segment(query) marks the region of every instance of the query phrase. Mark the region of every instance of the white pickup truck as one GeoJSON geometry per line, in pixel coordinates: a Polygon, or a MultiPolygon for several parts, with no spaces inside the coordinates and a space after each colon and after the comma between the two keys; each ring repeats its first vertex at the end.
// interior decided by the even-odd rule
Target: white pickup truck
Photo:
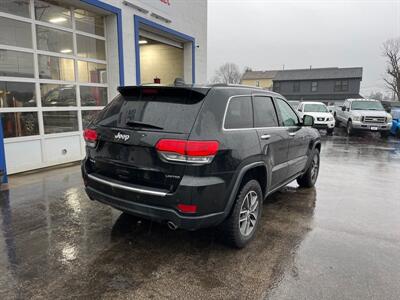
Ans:
{"type": "Polygon", "coordinates": [[[380,132],[383,137],[388,136],[391,127],[392,117],[389,113],[387,113],[382,105],[378,100],[368,99],[347,99],[342,106],[337,106],[335,113],[336,125],[346,127],[347,133],[348,135],[352,135],[357,130],[380,132]]]}

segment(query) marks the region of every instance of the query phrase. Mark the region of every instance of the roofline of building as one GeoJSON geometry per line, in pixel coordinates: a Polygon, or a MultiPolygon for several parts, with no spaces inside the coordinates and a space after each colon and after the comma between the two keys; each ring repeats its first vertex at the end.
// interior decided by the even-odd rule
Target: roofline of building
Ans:
{"type": "MultiPolygon", "coordinates": [[[[359,69],[363,70],[363,67],[327,67],[325,68],[314,68],[292,69],[274,70],[256,71],[254,70],[245,72],[242,77],[241,80],[254,80],[271,79],[274,81],[299,81],[304,80],[304,79],[278,80],[274,80],[278,73],[287,72],[305,71],[322,70],[340,70],[359,69]],[[257,72],[261,73],[272,72],[276,72],[275,76],[271,77],[261,76],[255,76],[251,78],[246,78],[246,74],[256,73],[257,72]]],[[[310,78],[305,80],[309,80],[316,79],[321,80],[329,80],[342,78],[351,79],[357,79],[361,78],[362,80],[362,75],[360,76],[353,77],[321,78],[310,78]]]]}
{"type": "Polygon", "coordinates": [[[362,79],[362,76],[358,77],[341,77],[323,78],[317,78],[299,79],[287,79],[283,80],[277,79],[271,79],[274,81],[284,82],[297,81],[306,81],[317,80],[321,81],[326,80],[346,79],[362,79]]]}

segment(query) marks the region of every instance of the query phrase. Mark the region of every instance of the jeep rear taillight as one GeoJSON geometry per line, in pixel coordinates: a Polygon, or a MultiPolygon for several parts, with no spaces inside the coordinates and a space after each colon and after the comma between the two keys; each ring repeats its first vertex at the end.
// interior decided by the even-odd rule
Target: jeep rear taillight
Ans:
{"type": "Polygon", "coordinates": [[[97,132],[95,130],[91,129],[85,129],[83,133],[83,136],[87,146],[91,147],[95,147],[97,142],[98,136],[97,132]]]}
{"type": "Polygon", "coordinates": [[[192,141],[169,139],[161,139],[156,143],[156,148],[161,157],[167,161],[182,162],[194,164],[207,164],[211,162],[215,156],[218,150],[219,146],[219,141],[192,141]]]}

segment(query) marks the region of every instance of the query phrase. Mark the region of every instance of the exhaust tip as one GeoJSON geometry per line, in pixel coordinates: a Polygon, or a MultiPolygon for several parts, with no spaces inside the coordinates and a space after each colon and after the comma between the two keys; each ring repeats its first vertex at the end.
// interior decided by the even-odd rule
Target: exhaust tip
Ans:
{"type": "Polygon", "coordinates": [[[176,230],[178,227],[176,224],[171,221],[168,221],[167,224],[170,230],[171,229],[172,230],[176,230]]]}

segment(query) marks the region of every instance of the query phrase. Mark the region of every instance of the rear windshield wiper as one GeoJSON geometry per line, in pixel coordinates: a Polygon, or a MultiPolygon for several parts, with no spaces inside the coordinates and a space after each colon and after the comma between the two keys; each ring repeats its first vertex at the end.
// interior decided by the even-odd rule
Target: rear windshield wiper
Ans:
{"type": "Polygon", "coordinates": [[[146,128],[157,129],[162,130],[163,128],[158,126],[141,122],[135,121],[130,121],[126,122],[126,125],[131,127],[142,128],[146,128]]]}

